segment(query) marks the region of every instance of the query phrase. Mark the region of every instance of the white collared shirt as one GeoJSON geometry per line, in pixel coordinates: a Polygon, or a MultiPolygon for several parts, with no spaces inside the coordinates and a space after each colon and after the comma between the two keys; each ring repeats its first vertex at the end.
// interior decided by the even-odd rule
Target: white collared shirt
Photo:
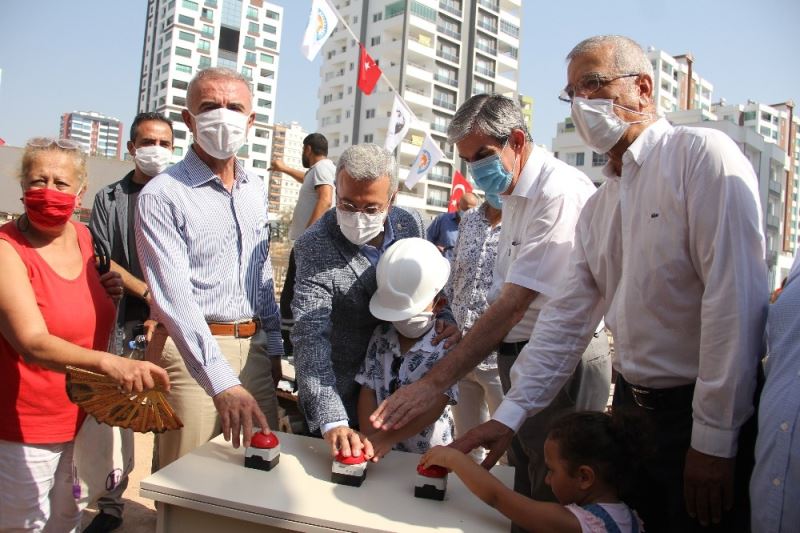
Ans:
{"type": "Polygon", "coordinates": [[[505,337],[504,342],[527,341],[530,336],[540,311],[546,302],[557,295],[574,242],[576,224],[582,208],[596,188],[582,172],[556,159],[540,148],[534,147],[511,194],[503,196],[502,221],[493,284],[488,297],[490,303],[497,298],[504,283],[513,283],[539,293],[522,318],[505,337]]]}
{"type": "Polygon", "coordinates": [[[574,370],[602,314],[615,339],[614,367],[628,382],[645,387],[664,388],[694,383],[692,447],[703,453],[724,457],[734,456],[739,428],[752,413],[756,370],[762,351],[762,338],[768,294],[761,211],[754,169],[730,138],[714,129],[673,127],[663,118],[646,129],[623,155],[622,177],[613,176],[608,166],[603,171],[609,179],[588,202],[578,222],[576,241],[562,293],[544,307],[530,341],[512,369],[512,387],[493,418],[516,430],[526,417],[546,407],[574,370]]]}

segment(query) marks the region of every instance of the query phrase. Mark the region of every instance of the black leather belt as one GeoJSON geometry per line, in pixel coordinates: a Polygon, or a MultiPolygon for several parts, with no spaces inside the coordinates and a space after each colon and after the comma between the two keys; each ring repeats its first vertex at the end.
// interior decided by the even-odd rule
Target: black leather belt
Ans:
{"type": "Polygon", "coordinates": [[[631,384],[625,380],[625,384],[629,389],[636,405],[645,409],[654,410],[680,409],[682,408],[691,409],[693,399],[695,384],[690,384],[668,388],[649,388],[631,384]]]}
{"type": "Polygon", "coordinates": [[[503,342],[500,344],[499,351],[499,355],[514,356],[518,356],[528,341],[521,341],[517,342],[510,342],[512,343],[503,342]]]}

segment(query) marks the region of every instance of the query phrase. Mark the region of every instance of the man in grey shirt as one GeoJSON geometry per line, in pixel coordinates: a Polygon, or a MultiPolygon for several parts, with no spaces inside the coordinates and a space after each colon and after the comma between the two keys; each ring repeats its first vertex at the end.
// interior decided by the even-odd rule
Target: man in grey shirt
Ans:
{"type": "MultiPolygon", "coordinates": [[[[291,168],[280,159],[273,160],[269,170],[287,174],[302,184],[299,193],[289,230],[289,239],[293,241],[300,237],[306,229],[316,222],[333,204],[334,193],[335,167],[332,161],[327,158],[328,144],[326,137],[318,132],[307,135],[303,142],[302,163],[306,171],[291,168]]],[[[285,354],[292,355],[293,348],[289,337],[294,323],[291,305],[294,293],[295,272],[296,268],[294,250],[292,250],[280,299],[281,325],[285,354]]]]}

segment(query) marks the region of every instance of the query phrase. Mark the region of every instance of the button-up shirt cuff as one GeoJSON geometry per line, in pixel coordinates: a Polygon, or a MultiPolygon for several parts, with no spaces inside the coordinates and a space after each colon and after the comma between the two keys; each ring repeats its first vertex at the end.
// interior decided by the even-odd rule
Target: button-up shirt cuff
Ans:
{"type": "Polygon", "coordinates": [[[327,432],[335,428],[344,426],[348,426],[348,420],[341,420],[337,421],[323,424],[320,427],[321,434],[324,436],[327,432]]]}
{"type": "Polygon", "coordinates": [[[737,452],[739,429],[724,429],[716,428],[702,424],[694,420],[691,439],[691,447],[697,451],[709,455],[726,458],[736,457],[737,452]]]}
{"type": "Polygon", "coordinates": [[[267,352],[270,358],[280,357],[284,355],[283,342],[282,337],[280,331],[270,330],[266,331],[267,339],[267,352]]]}
{"type": "Polygon", "coordinates": [[[200,370],[200,374],[194,377],[198,383],[205,391],[209,396],[213,397],[222,392],[232,387],[241,385],[240,381],[234,373],[225,358],[220,356],[216,361],[204,366],[200,370]]]}
{"type": "Polygon", "coordinates": [[[504,399],[491,418],[511,428],[516,433],[528,416],[527,411],[522,407],[507,399],[504,399]]]}

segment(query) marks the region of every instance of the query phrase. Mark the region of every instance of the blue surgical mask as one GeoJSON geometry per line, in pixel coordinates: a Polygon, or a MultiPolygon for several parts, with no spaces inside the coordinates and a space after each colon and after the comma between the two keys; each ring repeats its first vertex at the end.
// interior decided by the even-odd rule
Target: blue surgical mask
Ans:
{"type": "Polygon", "coordinates": [[[498,209],[502,209],[502,203],[503,203],[502,199],[499,195],[487,193],[485,197],[487,201],[493,208],[498,209]]]}
{"type": "Polygon", "coordinates": [[[491,194],[496,195],[504,193],[509,187],[513,179],[513,167],[511,172],[505,169],[500,158],[500,154],[508,144],[507,140],[500,152],[484,158],[476,162],[468,163],[469,170],[477,186],[484,191],[487,195],[491,194]]]}

